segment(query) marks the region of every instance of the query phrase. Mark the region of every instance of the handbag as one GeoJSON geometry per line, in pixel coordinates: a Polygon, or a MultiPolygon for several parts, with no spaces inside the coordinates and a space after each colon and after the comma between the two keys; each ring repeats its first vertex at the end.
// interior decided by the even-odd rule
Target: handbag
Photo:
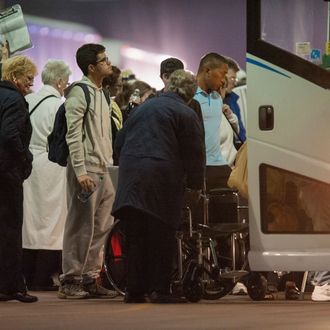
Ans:
{"type": "Polygon", "coordinates": [[[227,182],[228,186],[233,189],[237,189],[241,196],[245,197],[243,198],[248,198],[248,184],[247,161],[247,144],[245,141],[243,144],[237,152],[234,166],[227,182]]]}

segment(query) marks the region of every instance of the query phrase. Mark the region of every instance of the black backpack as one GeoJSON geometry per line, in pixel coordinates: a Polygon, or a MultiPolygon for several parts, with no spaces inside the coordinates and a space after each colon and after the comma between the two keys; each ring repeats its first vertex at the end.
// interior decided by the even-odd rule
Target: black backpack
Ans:
{"type": "MultiPolygon", "coordinates": [[[[69,151],[68,146],[66,141],[67,125],[65,113],[65,107],[64,102],[57,111],[52,132],[47,136],[48,144],[48,159],[53,162],[61,166],[66,167],[67,165],[67,160],[69,155],[69,151]]],[[[86,84],[80,83],[76,83],[75,85],[79,86],[83,89],[85,96],[87,107],[84,116],[83,123],[84,123],[86,115],[88,112],[91,99],[89,90],[86,84]]]]}

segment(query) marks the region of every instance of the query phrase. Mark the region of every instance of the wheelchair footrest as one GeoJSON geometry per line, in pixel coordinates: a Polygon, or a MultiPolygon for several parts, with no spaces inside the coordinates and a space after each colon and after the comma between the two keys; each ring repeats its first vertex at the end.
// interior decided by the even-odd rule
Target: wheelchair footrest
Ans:
{"type": "Polygon", "coordinates": [[[228,271],[221,273],[220,274],[220,278],[229,279],[234,279],[238,280],[249,273],[248,271],[242,270],[231,270],[233,271],[228,271]]]}

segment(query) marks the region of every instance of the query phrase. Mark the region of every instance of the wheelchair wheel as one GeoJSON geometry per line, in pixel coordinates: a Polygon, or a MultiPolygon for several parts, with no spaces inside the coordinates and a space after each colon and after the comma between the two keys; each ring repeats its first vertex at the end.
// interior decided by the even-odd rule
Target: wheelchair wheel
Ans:
{"type": "Polygon", "coordinates": [[[221,298],[225,296],[231,292],[235,286],[237,284],[231,279],[222,279],[220,278],[216,279],[211,277],[207,274],[208,279],[203,279],[203,299],[210,300],[216,300],[221,298]]]}
{"type": "Polygon", "coordinates": [[[204,259],[204,271],[203,280],[204,288],[203,299],[214,300],[224,297],[232,291],[239,279],[247,274],[247,252],[246,254],[247,240],[243,233],[241,238],[235,240],[235,269],[233,269],[233,260],[231,255],[232,251],[232,246],[231,235],[225,234],[218,238],[216,248],[217,254],[216,258],[220,268],[214,267],[215,262],[212,259],[212,255],[204,259]]]}
{"type": "Polygon", "coordinates": [[[221,269],[226,269],[228,268],[224,261],[228,262],[227,258],[219,258],[219,250],[216,255],[212,255],[212,253],[208,252],[206,253],[207,257],[203,256],[203,264],[201,278],[202,276],[203,288],[203,299],[212,300],[220,299],[230,293],[236,284],[234,279],[230,277],[230,278],[221,277],[219,267],[214,267],[218,262],[221,269]]]}
{"type": "Polygon", "coordinates": [[[127,263],[125,246],[126,240],[125,234],[120,220],[116,220],[112,226],[107,240],[105,245],[104,262],[104,266],[106,275],[113,288],[118,292],[123,295],[125,294],[126,283],[127,275],[127,263]]]}
{"type": "Polygon", "coordinates": [[[247,279],[246,284],[248,294],[252,300],[257,300],[255,301],[263,300],[266,294],[267,290],[267,282],[266,278],[262,275],[256,272],[252,272],[247,279]]]}
{"type": "Polygon", "coordinates": [[[199,267],[196,262],[190,262],[183,281],[183,292],[188,301],[192,302],[196,302],[200,301],[203,295],[203,285],[200,277],[201,271],[199,267]]]}

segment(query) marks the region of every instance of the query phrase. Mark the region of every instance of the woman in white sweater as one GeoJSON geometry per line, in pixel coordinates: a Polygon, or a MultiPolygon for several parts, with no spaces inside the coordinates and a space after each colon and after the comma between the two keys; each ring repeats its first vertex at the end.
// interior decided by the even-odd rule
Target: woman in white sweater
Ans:
{"type": "Polygon", "coordinates": [[[26,100],[29,104],[30,117],[33,131],[30,143],[30,149],[34,157],[32,174],[24,183],[24,210],[23,233],[23,270],[29,289],[42,290],[52,289],[54,285],[52,275],[61,271],[61,254],[63,239],[63,232],[67,212],[66,201],[66,169],[48,160],[47,143],[47,137],[52,131],[56,112],[63,102],[62,97],[67,86],[69,77],[71,73],[70,68],[62,60],[49,60],[43,69],[42,74],[43,87],[37,92],[26,95],[26,100]]]}
{"type": "MultiPolygon", "coordinates": [[[[223,104],[222,111],[222,118],[220,128],[220,145],[222,154],[228,163],[229,166],[232,167],[234,163],[237,151],[234,145],[234,130],[239,134],[239,124],[237,116],[235,115],[227,104],[223,104]]],[[[223,99],[225,96],[226,90],[226,86],[223,86],[220,90],[220,94],[223,99]]]]}
{"type": "Polygon", "coordinates": [[[234,132],[233,127],[238,134],[239,132],[239,127],[238,120],[237,116],[233,113],[228,105],[224,104],[223,106],[222,119],[220,129],[220,139],[221,151],[224,157],[227,161],[229,166],[232,167],[234,163],[237,151],[234,145],[234,132]]]}

